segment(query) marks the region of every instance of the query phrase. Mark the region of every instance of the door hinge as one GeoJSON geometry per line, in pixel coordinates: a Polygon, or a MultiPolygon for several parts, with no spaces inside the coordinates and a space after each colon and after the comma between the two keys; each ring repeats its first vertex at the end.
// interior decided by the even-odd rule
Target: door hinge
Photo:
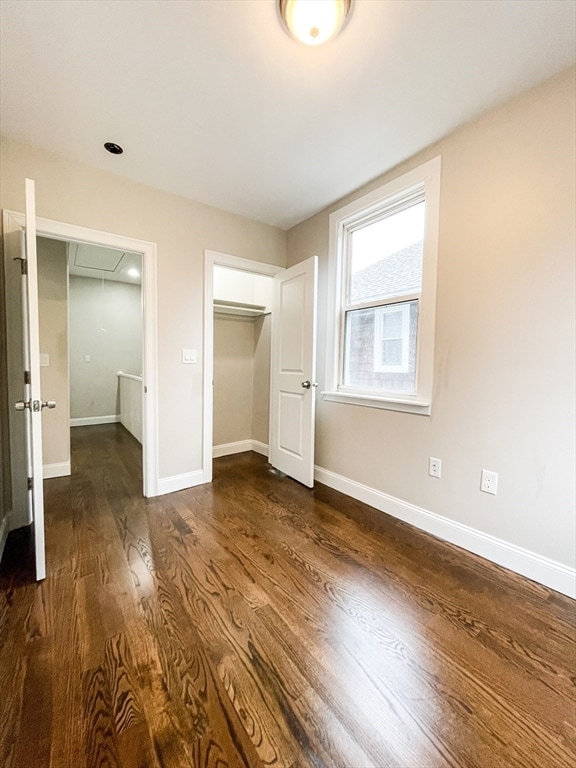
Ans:
{"type": "Polygon", "coordinates": [[[24,371],[24,384],[28,385],[31,384],[31,378],[30,371],[24,371]]]}
{"type": "Polygon", "coordinates": [[[22,256],[19,256],[14,258],[14,260],[20,261],[21,269],[21,274],[23,275],[27,275],[27,258],[22,256]]]}
{"type": "Polygon", "coordinates": [[[32,491],[33,489],[33,479],[32,477],[28,477],[27,480],[27,485],[28,491],[32,491]]]}

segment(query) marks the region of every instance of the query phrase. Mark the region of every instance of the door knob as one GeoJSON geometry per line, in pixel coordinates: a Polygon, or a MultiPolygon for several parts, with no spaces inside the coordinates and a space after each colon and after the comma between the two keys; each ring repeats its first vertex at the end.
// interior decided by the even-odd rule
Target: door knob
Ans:
{"type": "Polygon", "coordinates": [[[302,388],[306,389],[310,389],[311,387],[311,382],[308,380],[301,382],[301,384],[302,388]]]}
{"type": "Polygon", "coordinates": [[[36,400],[32,401],[26,401],[20,400],[15,403],[15,409],[18,411],[23,411],[26,409],[30,409],[34,411],[34,412],[38,412],[44,408],[53,409],[56,407],[56,401],[52,400],[46,401],[42,401],[36,400]]]}

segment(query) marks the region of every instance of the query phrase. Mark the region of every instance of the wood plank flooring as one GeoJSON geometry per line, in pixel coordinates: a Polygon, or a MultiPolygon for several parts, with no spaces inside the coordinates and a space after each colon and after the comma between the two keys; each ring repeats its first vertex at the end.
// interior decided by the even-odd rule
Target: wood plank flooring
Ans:
{"type": "Polygon", "coordinates": [[[22,531],[11,534],[0,572],[0,767],[5,768],[359,768],[573,768],[576,764],[576,625],[575,602],[419,532],[318,483],[312,492],[289,479],[273,476],[264,458],[250,452],[215,460],[214,483],[150,500],[141,498],[140,446],[119,425],[73,428],[73,475],[45,482],[48,578],[37,585],[32,579],[28,536],[22,531]]]}

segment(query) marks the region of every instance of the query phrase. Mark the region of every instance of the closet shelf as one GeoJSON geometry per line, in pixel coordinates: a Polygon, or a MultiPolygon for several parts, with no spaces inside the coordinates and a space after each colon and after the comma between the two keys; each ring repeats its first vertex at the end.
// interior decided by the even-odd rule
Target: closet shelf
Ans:
{"type": "Polygon", "coordinates": [[[220,314],[233,315],[251,318],[255,318],[263,315],[268,314],[266,306],[239,302],[234,302],[222,300],[214,300],[214,314],[220,314]]]}

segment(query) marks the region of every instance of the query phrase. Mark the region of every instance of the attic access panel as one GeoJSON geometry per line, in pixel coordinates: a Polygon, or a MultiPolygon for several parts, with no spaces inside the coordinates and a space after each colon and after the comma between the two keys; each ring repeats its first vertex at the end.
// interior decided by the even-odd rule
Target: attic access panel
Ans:
{"type": "Polygon", "coordinates": [[[72,258],[72,265],[76,267],[96,269],[103,271],[114,272],[118,267],[124,255],[124,251],[82,243],[74,243],[75,251],[72,258]]]}
{"type": "Polygon", "coordinates": [[[142,254],[83,242],[68,241],[68,259],[69,271],[71,275],[122,282],[141,285],[142,267],[142,254]]]}

